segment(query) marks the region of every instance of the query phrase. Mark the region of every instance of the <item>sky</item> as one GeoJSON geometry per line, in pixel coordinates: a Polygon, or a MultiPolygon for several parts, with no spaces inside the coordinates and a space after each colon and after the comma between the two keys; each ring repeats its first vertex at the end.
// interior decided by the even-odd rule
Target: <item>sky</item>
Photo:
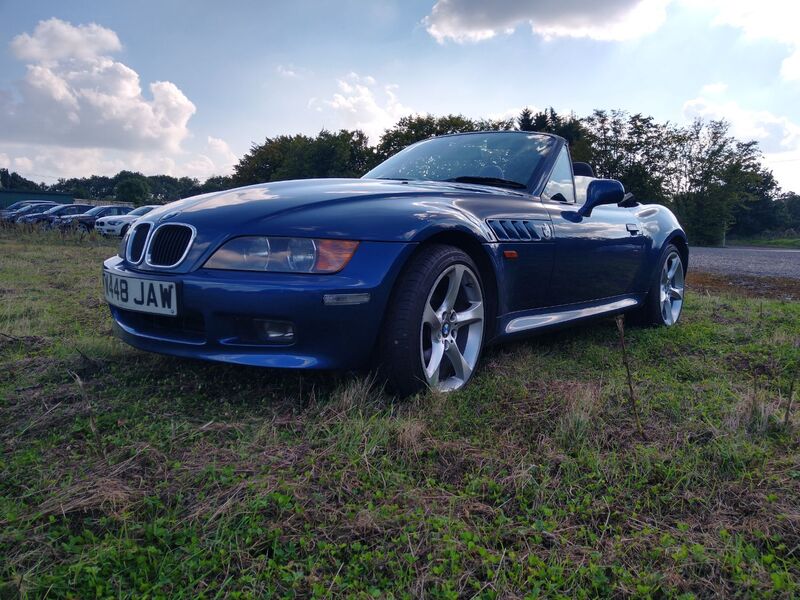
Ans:
{"type": "Polygon", "coordinates": [[[784,190],[800,191],[800,3],[796,0],[415,0],[227,0],[138,0],[134,2],[39,0],[0,0],[0,166],[48,184],[61,177],[113,174],[122,169],[200,178],[227,173],[251,145],[277,135],[360,128],[376,143],[382,131],[407,114],[463,114],[472,118],[514,116],[524,107],[588,115],[594,108],[621,109],[684,125],[696,117],[728,119],[737,138],[759,141],[765,161],[784,190]]]}

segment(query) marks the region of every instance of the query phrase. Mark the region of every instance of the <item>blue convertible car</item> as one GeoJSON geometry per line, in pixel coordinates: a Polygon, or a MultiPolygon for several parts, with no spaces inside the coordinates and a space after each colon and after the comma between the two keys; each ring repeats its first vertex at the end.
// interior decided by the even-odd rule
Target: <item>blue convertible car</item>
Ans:
{"type": "Polygon", "coordinates": [[[425,387],[446,391],[462,387],[471,379],[485,345],[601,316],[633,311],[646,323],[669,326],[677,322],[681,312],[688,255],[687,237],[672,213],[663,206],[638,204],[617,181],[594,178],[590,165],[571,161],[566,141],[553,135],[524,132],[481,132],[437,137],[411,145],[360,178],[274,182],[194,197],[161,207],[137,221],[121,242],[119,254],[103,263],[104,288],[118,335],[132,346],[154,352],[264,367],[344,369],[378,365],[397,394],[407,395],[425,387]]]}

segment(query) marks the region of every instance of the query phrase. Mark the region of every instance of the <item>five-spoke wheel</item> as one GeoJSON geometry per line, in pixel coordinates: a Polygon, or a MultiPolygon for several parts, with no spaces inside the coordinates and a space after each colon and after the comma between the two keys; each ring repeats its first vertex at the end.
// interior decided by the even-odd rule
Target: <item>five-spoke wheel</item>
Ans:
{"type": "Polygon", "coordinates": [[[409,395],[426,387],[439,391],[451,391],[463,387],[471,378],[478,364],[483,344],[487,311],[484,292],[479,270],[469,255],[454,246],[430,245],[423,248],[412,257],[398,281],[387,311],[380,347],[380,362],[391,388],[401,396],[409,395]]]}
{"type": "Polygon", "coordinates": [[[477,364],[483,339],[484,323],[484,301],[478,277],[472,269],[464,264],[456,264],[447,268],[438,278],[430,290],[425,304],[420,331],[420,355],[427,385],[436,390],[449,391],[463,386],[469,379],[477,364]]]}
{"type": "Polygon", "coordinates": [[[661,271],[659,300],[660,298],[661,316],[664,324],[670,326],[676,323],[681,313],[684,295],[684,272],[682,260],[678,252],[673,250],[668,254],[661,271]]]}

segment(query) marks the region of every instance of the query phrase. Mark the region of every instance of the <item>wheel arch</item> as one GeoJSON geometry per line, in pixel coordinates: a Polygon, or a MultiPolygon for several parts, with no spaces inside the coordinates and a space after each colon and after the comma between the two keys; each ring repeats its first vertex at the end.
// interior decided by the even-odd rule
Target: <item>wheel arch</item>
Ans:
{"type": "Polygon", "coordinates": [[[674,231],[665,242],[664,246],[671,244],[677,248],[682,260],[684,268],[684,272],[688,270],[689,249],[688,245],[688,241],[684,233],[680,231],[674,231]]]}
{"type": "Polygon", "coordinates": [[[459,229],[449,229],[432,232],[419,242],[417,248],[406,260],[405,267],[415,254],[432,245],[447,245],[455,247],[466,253],[475,263],[478,268],[486,296],[486,323],[491,325],[491,330],[487,327],[485,334],[487,344],[496,336],[494,330],[499,302],[499,284],[495,267],[491,257],[481,240],[475,234],[459,229]]]}

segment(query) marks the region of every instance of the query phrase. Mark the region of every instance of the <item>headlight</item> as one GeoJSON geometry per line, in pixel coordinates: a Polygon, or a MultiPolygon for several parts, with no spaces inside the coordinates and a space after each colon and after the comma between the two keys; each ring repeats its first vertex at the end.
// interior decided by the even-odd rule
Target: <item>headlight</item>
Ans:
{"type": "Polygon", "coordinates": [[[358,245],[358,241],[301,238],[262,237],[249,236],[234,238],[226,243],[211,256],[204,266],[211,269],[307,273],[334,273],[340,271],[351,259],[358,245]]]}
{"type": "Polygon", "coordinates": [[[106,222],[102,222],[100,223],[101,225],[116,226],[120,224],[120,221],[108,221],[106,222]]]}

